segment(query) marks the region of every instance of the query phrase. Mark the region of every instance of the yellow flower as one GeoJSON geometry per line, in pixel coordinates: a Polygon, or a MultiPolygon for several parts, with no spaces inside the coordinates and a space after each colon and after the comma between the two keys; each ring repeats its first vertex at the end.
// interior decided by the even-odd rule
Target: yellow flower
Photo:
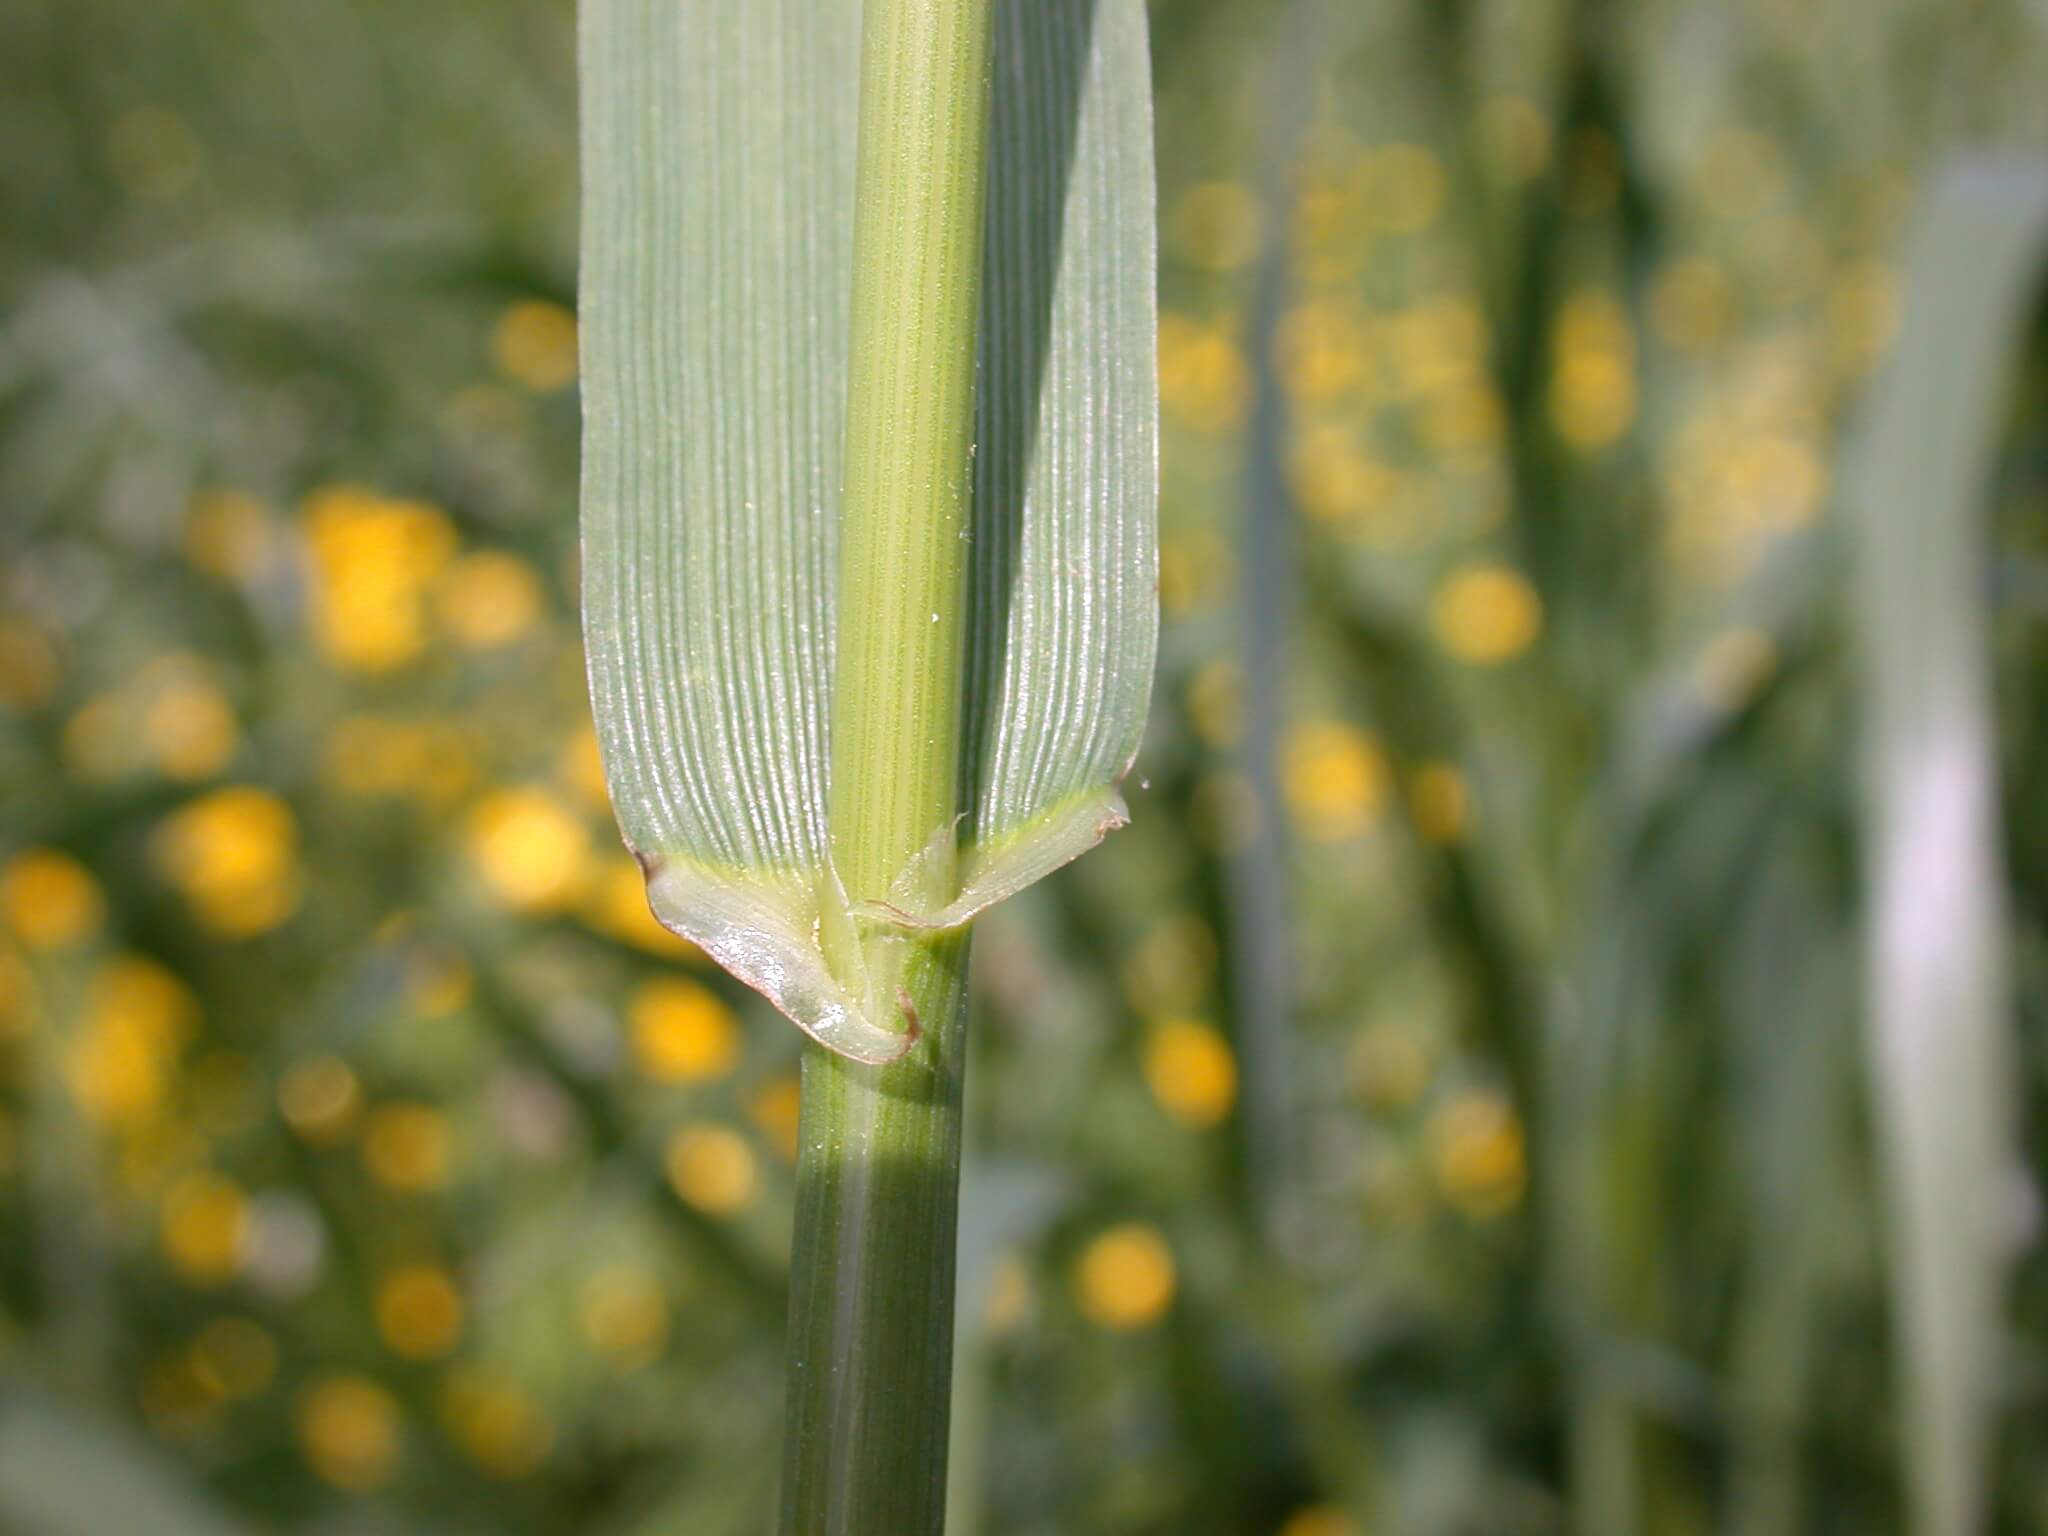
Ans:
{"type": "Polygon", "coordinates": [[[676,977],[662,977],[644,983],[635,993],[628,1008],[635,1062],[642,1073],[660,1082],[693,1082],[724,1076],[736,1065],[741,1051],[738,1030],[731,1010],[714,994],[694,982],[676,977]]]}
{"type": "Polygon", "coordinates": [[[380,1105],[369,1115],[362,1147],[363,1160],[374,1178],[392,1190],[413,1193],[435,1190],[446,1183],[452,1158],[451,1136],[445,1117],[430,1105],[413,1101],[380,1105]]]}
{"type": "Polygon", "coordinates": [[[1430,603],[1430,622],[1438,641],[1457,659],[1476,665],[1492,665],[1508,661],[1524,653],[1536,640],[1542,628],[1542,601],[1523,575],[1501,564],[1464,565],[1451,573],[1438,588],[1430,603]]]}
{"type": "Polygon", "coordinates": [[[255,1397],[267,1389],[274,1377],[277,1361],[277,1347],[267,1332],[256,1322],[243,1317],[223,1316],[208,1323],[195,1341],[192,1358],[194,1369],[202,1381],[225,1398],[255,1397]]]}
{"type": "Polygon", "coordinates": [[[1432,1116],[1430,1132],[1438,1181],[1448,1199],[1471,1217],[1483,1219],[1504,1212],[1519,1200],[1527,1180],[1523,1131],[1512,1109],[1500,1097],[1485,1093],[1466,1093],[1450,1100],[1432,1116]]]}
{"type": "Polygon", "coordinates": [[[703,962],[701,950],[656,920],[649,905],[645,878],[638,862],[629,855],[610,860],[594,884],[591,900],[583,916],[593,929],[653,954],[693,962],[703,962]]]}
{"type": "Polygon", "coordinates": [[[266,932],[286,920],[299,905],[303,880],[297,859],[297,823],[287,803],[264,789],[240,786],[221,789],[189,803],[159,826],[151,848],[161,876],[184,894],[202,925],[226,938],[243,938],[266,932]]]}
{"type": "Polygon", "coordinates": [[[597,1270],[580,1288],[579,1319],[586,1338],[622,1372],[637,1369],[658,1357],[667,1340],[669,1326],[667,1301],[653,1276],[639,1267],[616,1265],[597,1270]]]}
{"type": "Polygon", "coordinates": [[[149,1120],[163,1104],[178,1050],[190,1037],[197,1021],[197,1004],[183,984],[162,966],[141,957],[127,956],[108,963],[96,973],[89,988],[81,1026],[65,1051],[64,1068],[72,1094],[91,1117],[103,1125],[133,1128],[149,1120]]]}
{"type": "Polygon", "coordinates": [[[0,617],[0,705],[21,713],[43,705],[55,688],[59,673],[56,653],[50,641],[39,628],[25,618],[0,617]]]}
{"type": "Polygon", "coordinates": [[[1350,1069],[1361,1097],[1376,1110],[1393,1111],[1407,1108],[1418,1099],[1429,1082],[1430,1059],[1411,1031],[1385,1024],[1373,1026],[1357,1037],[1350,1054],[1350,1069]]]}
{"type": "Polygon", "coordinates": [[[310,617],[315,644],[330,662],[345,670],[373,673],[389,672],[414,659],[426,643],[424,604],[426,591],[455,552],[456,535],[444,512],[426,503],[385,499],[359,487],[340,486],[323,489],[308,497],[301,516],[313,566],[310,617]]]}
{"type": "Polygon", "coordinates": [[[268,508],[255,497],[230,489],[214,489],[196,496],[188,509],[184,534],[184,555],[195,568],[222,581],[247,581],[260,574],[273,558],[276,545],[275,534],[268,508]]]}
{"type": "Polygon", "coordinates": [[[1676,261],[1656,276],[1649,298],[1650,323],[1661,339],[1679,350],[1696,352],[1709,349],[1726,337],[1735,320],[1734,296],[1727,275],[1712,262],[1696,257],[1676,261]]]}
{"type": "Polygon", "coordinates": [[[564,743],[557,760],[557,778],[580,796],[591,810],[608,813],[612,808],[605,776],[601,748],[594,729],[586,723],[564,743]]]}
{"type": "Polygon", "coordinates": [[[325,1054],[292,1065],[281,1078],[277,1092],[280,1111],[288,1125],[303,1139],[314,1144],[328,1144],[344,1138],[353,1127],[362,1099],[356,1075],[342,1060],[325,1054]]]}
{"type": "Polygon", "coordinates": [[[1243,668],[1234,661],[1214,660],[1205,664],[1195,675],[1188,687],[1187,704],[1190,717],[1198,736],[1211,747],[1226,748],[1235,745],[1242,727],[1243,668]]]}
{"type": "Polygon", "coordinates": [[[1339,1507],[1332,1505],[1318,1505],[1301,1509],[1291,1515],[1281,1529],[1280,1536],[1362,1536],[1361,1528],[1339,1507]]]}
{"type": "Polygon", "coordinates": [[[1462,837],[1469,817],[1469,791],[1465,778],[1455,766],[1447,762],[1429,761],[1417,767],[1410,788],[1411,812],[1418,831],[1425,841],[1439,845],[1455,843],[1462,837]]]}
{"type": "Polygon", "coordinates": [[[1153,923],[1122,968],[1121,978],[1124,995],[1133,1010],[1143,1015],[1197,1010],[1214,978],[1219,949],[1214,932],[1202,919],[1189,913],[1162,917],[1153,923]]]}
{"type": "Polygon", "coordinates": [[[459,559],[439,581],[438,610],[443,625],[459,646],[476,651],[495,649],[512,643],[531,630],[542,614],[544,601],[541,584],[532,567],[522,558],[504,551],[482,551],[459,559]]]}
{"type": "Polygon", "coordinates": [[[341,718],[333,726],[323,746],[321,774],[328,783],[344,793],[365,796],[408,797],[429,808],[443,808],[467,794],[475,784],[477,771],[471,734],[460,725],[446,720],[406,720],[374,715],[354,715],[341,718]]]}
{"type": "Polygon", "coordinates": [[[526,1392],[511,1382],[467,1368],[453,1373],[443,1390],[440,1407],[442,1421],[451,1438],[485,1470],[495,1476],[511,1479],[526,1477],[542,1466],[553,1446],[554,1431],[545,1414],[526,1392]]]}
{"type": "Polygon", "coordinates": [[[29,949],[54,949],[71,947],[91,935],[102,922],[105,907],[98,886],[85,867],[69,855],[52,849],[33,848],[19,854],[0,871],[0,912],[21,943],[29,949]]]}
{"type": "Polygon", "coordinates": [[[724,1126],[698,1122],[679,1129],[668,1144],[665,1162],[670,1183],[683,1202],[710,1215],[728,1215],[744,1208],[752,1200],[756,1185],[756,1163],[751,1149],[739,1134],[724,1126]]]}
{"type": "Polygon", "coordinates": [[[150,758],[165,776],[185,782],[208,777],[225,765],[236,749],[239,734],[234,712],[221,690],[196,666],[175,667],[145,704],[141,721],[141,739],[150,758]]]}
{"type": "Polygon", "coordinates": [[[578,369],[578,341],[576,316],[560,304],[532,299],[513,303],[500,316],[492,331],[491,349],[494,362],[504,375],[535,393],[551,393],[574,382],[578,369]]]}
{"type": "Polygon", "coordinates": [[[452,1277],[437,1265],[418,1263],[401,1266],[383,1278],[376,1291],[375,1310],[378,1328],[389,1348],[407,1359],[423,1361],[444,1357],[458,1344],[463,1330],[465,1309],[463,1298],[452,1277]]]}
{"type": "Polygon", "coordinates": [[[191,1174],[177,1182],[165,1196],[160,1227],[162,1245],[173,1266],[189,1281],[204,1286],[218,1285],[231,1278],[240,1266],[249,1229],[248,1203],[241,1189],[231,1181],[214,1173],[191,1174]]]}
{"type": "Polygon", "coordinates": [[[496,899],[516,910],[534,912],[556,910],[573,902],[584,886],[589,858],[589,837],[583,823],[551,793],[536,786],[498,790],[483,798],[468,819],[468,848],[472,864],[496,899]]]}
{"type": "Polygon", "coordinates": [[[402,1426],[398,1402],[386,1389],[363,1377],[343,1374],[319,1378],[300,1395],[297,1406],[297,1426],[302,1447],[313,1469],[326,1481],[351,1492],[369,1491],[387,1482],[401,1449],[402,1426]]]}
{"type": "Polygon", "coordinates": [[[797,1077],[791,1073],[771,1078],[749,1096],[746,1105],[748,1116],[772,1148],[787,1162],[794,1162],[797,1153],[800,1112],[800,1089],[797,1077]]]}
{"type": "Polygon", "coordinates": [[[1208,1128],[1225,1119],[1236,1101],[1237,1067],[1229,1046],[1220,1033],[1207,1024],[1191,1020],[1170,1020],[1152,1029],[1145,1048],[1144,1069],[1147,1082],[1156,1100],[1174,1118],[1195,1128],[1208,1128]]]}
{"type": "Polygon", "coordinates": [[[1344,722],[1320,719],[1291,729],[1282,746],[1282,782],[1288,806],[1303,833],[1315,841],[1331,843],[1349,840],[1369,831],[1385,808],[1391,779],[1385,756],[1372,736],[1344,722]]]}
{"type": "Polygon", "coordinates": [[[1135,1331],[1154,1325],[1170,1307],[1177,1285],[1175,1260],[1161,1233],[1147,1224],[1130,1223],[1112,1227],[1090,1241],[1077,1262],[1074,1279],[1077,1301],[1084,1315],[1097,1325],[1116,1331],[1135,1331]]]}
{"type": "Polygon", "coordinates": [[[1221,328],[1213,327],[1185,315],[1167,313],[1159,321],[1159,360],[1161,401],[1168,413],[1193,432],[1211,434],[1228,431],[1241,423],[1249,397],[1250,378],[1247,364],[1238,346],[1221,328]]]}
{"type": "Polygon", "coordinates": [[[1610,446],[1626,433],[1635,420],[1637,399],[1634,338],[1624,311],[1612,296],[1589,290],[1566,301],[1555,322],[1552,341],[1553,360],[1548,399],[1552,421],[1560,436],[1574,447],[1589,453],[1610,446]]]}

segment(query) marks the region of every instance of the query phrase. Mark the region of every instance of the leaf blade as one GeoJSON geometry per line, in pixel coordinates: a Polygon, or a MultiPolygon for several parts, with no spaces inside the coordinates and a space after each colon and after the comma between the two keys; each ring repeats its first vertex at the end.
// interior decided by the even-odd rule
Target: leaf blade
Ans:
{"type": "MultiPolygon", "coordinates": [[[[868,1063],[896,1059],[914,1039],[868,1014],[860,978],[835,977],[818,945],[821,929],[856,919],[831,870],[826,833],[839,485],[843,452],[860,6],[847,0],[587,0],[582,19],[584,154],[584,607],[588,668],[602,756],[623,836],[648,872],[652,908],[830,1049],[868,1063]]],[[[970,576],[972,595],[959,776],[964,857],[961,896],[937,915],[864,906],[861,919],[901,927],[952,927],[1079,854],[1125,818],[1117,789],[1142,735],[1156,635],[1156,330],[1148,40],[1141,0],[1002,0],[997,21],[970,576]]]]}

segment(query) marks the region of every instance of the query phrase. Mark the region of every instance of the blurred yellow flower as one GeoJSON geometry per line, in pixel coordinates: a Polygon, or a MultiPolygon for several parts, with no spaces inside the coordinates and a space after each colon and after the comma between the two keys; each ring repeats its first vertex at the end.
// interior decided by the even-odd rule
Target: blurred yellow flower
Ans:
{"type": "Polygon", "coordinates": [[[368,1116],[361,1151],[367,1170],[379,1182],[396,1191],[416,1193],[438,1189],[448,1181],[452,1156],[452,1136],[445,1117],[431,1105],[417,1102],[396,1102],[377,1106],[368,1116]]]}
{"type": "Polygon", "coordinates": [[[151,692],[142,712],[141,737],[146,753],[162,774],[185,782],[208,777],[221,769],[233,755],[240,737],[235,714],[224,693],[196,665],[176,668],[151,692]]]}
{"type": "Polygon", "coordinates": [[[1503,564],[1479,563],[1458,567],[1439,585],[1430,602],[1430,621],[1435,637],[1454,658],[1476,665],[1491,665],[1509,661],[1524,653],[1536,640],[1542,628],[1542,603],[1534,589],[1522,575],[1503,564]]]}
{"type": "Polygon", "coordinates": [[[1587,453],[1603,449],[1618,441],[1634,423],[1637,405],[1634,337],[1622,305],[1610,294],[1590,289],[1568,299],[1554,321],[1549,406],[1553,426],[1567,443],[1587,453]]]}
{"type": "Polygon", "coordinates": [[[1897,332],[1900,309],[1897,273],[1882,262],[1866,261],[1851,265],[1836,278],[1827,297],[1826,316],[1831,364],[1839,376],[1854,378],[1868,372],[1886,352],[1897,332]]]}
{"type": "Polygon", "coordinates": [[[1117,1331],[1134,1331],[1151,1326],[1163,1316],[1172,1302],[1178,1281],[1172,1253],[1158,1229],[1143,1223],[1128,1223],[1109,1228],[1090,1241],[1079,1256],[1074,1273],[1075,1296],[1083,1314],[1099,1326],[1117,1331]]]}
{"type": "Polygon", "coordinates": [[[669,1335],[668,1304],[653,1274],[638,1266],[610,1265],[593,1273],[579,1291],[579,1318],[584,1337],[622,1373],[640,1368],[659,1356],[669,1335]]]}
{"type": "Polygon", "coordinates": [[[540,580],[530,564],[510,552],[492,550],[461,557],[440,579],[436,600],[442,625],[457,644],[466,649],[479,651],[505,647],[530,631],[541,616],[545,604],[540,580]]]}
{"type": "Polygon", "coordinates": [[[1193,1020],[1179,1019],[1164,1021],[1149,1032],[1144,1055],[1144,1074],[1152,1094],[1170,1116],[1194,1128],[1208,1128],[1221,1122],[1233,1109],[1237,1087],[1237,1066],[1229,1045],[1220,1033],[1208,1024],[1193,1020]]]}
{"type": "Polygon", "coordinates": [[[83,865],[66,853],[46,848],[31,848],[15,856],[0,872],[0,914],[25,948],[43,950],[71,947],[96,932],[104,917],[104,903],[97,883],[83,865]]]}
{"type": "Polygon", "coordinates": [[[1294,398],[1311,403],[1332,400],[1368,381],[1373,367],[1369,332],[1348,309],[1328,300],[1307,300],[1280,318],[1274,342],[1274,364],[1281,385],[1294,398]]]}
{"type": "Polygon", "coordinates": [[[1662,340],[1677,349],[1693,352],[1708,350],[1727,337],[1735,321],[1735,301],[1731,283],[1722,268],[1701,257],[1687,257],[1674,262],[1656,275],[1649,296],[1649,323],[1662,340]]]}
{"type": "Polygon", "coordinates": [[[1378,821],[1388,798],[1391,777],[1384,753],[1373,736],[1342,721],[1316,720],[1292,728],[1282,744],[1282,785],[1290,812],[1304,835],[1317,842],[1334,843],[1362,836],[1378,821]]]}
{"type": "Polygon", "coordinates": [[[321,1055],[293,1064],[280,1079],[277,1095],[280,1112],[293,1131],[309,1143],[324,1146],[344,1138],[354,1126],[361,1103],[361,1091],[355,1074],[346,1063],[331,1055],[321,1055]]]}
{"type": "Polygon", "coordinates": [[[198,1018],[198,1005],[183,983],[163,967],[140,956],[124,956],[100,967],[89,986],[80,1026],[65,1048],[64,1069],[73,1096],[90,1117],[105,1126],[132,1128],[150,1119],[163,1106],[178,1051],[192,1035],[198,1018]]]}
{"type": "Polygon", "coordinates": [[[301,518],[313,566],[310,617],[315,645],[330,662],[345,670],[375,673],[391,671],[414,659],[427,643],[424,608],[426,591],[454,554],[457,540],[452,525],[441,510],[423,502],[386,499],[360,487],[336,486],[319,490],[306,499],[301,518]]]}
{"type": "Polygon", "coordinates": [[[297,827],[291,808],[274,793],[248,785],[219,790],[188,803],[158,826],[151,850],[160,875],[184,894],[201,925],[226,938],[243,938],[266,932],[286,920],[298,907],[303,881],[297,858],[297,827]]]}
{"type": "Polygon", "coordinates": [[[749,1095],[746,1104],[747,1114],[772,1149],[787,1162],[794,1162],[797,1153],[800,1115],[800,1086],[795,1073],[787,1073],[767,1080],[749,1095]]]}
{"type": "Polygon", "coordinates": [[[583,799],[590,810],[609,814],[612,807],[604,772],[601,749],[594,728],[586,722],[565,741],[557,760],[557,778],[583,799]]]}
{"type": "Polygon", "coordinates": [[[670,1184],[684,1203],[711,1215],[729,1215],[743,1208],[752,1200],[757,1182],[755,1158],[745,1139],[728,1127],[701,1121],[680,1128],[669,1142],[664,1160],[670,1184]]]}
{"type": "Polygon", "coordinates": [[[1318,1505],[1302,1509],[1291,1515],[1281,1529],[1279,1536],[1363,1536],[1362,1528],[1336,1505],[1318,1505]]]}
{"type": "Polygon", "coordinates": [[[240,1267],[249,1230],[248,1201],[237,1184],[218,1174],[198,1173],[181,1178],[166,1194],[160,1219],[160,1237],[166,1257],[186,1280],[202,1286],[218,1285],[230,1279],[240,1267]]]}
{"type": "Polygon", "coordinates": [[[661,1083],[695,1082],[727,1075],[737,1064],[740,1054],[739,1030],[731,1010],[715,994],[695,982],[677,977],[660,977],[645,982],[634,991],[628,1010],[634,1060],[640,1072],[661,1083]]]}
{"type": "Polygon", "coordinates": [[[1244,184],[1228,181],[1203,181],[1188,188],[1175,202],[1166,222],[1174,251],[1190,264],[1214,271],[1235,271],[1255,259],[1261,247],[1261,216],[1257,198],[1244,184]]]}
{"type": "Polygon", "coordinates": [[[375,1294],[375,1313],[378,1329],[391,1351],[405,1358],[420,1361],[442,1358],[455,1348],[463,1332],[465,1308],[461,1292],[448,1272],[434,1264],[411,1263],[394,1270],[381,1280],[375,1294]]]}
{"type": "Polygon", "coordinates": [[[203,1328],[193,1346],[192,1358],[195,1372],[210,1389],[227,1398],[249,1398],[263,1393],[274,1380],[278,1350],[270,1335],[257,1323],[244,1317],[226,1316],[213,1319],[203,1328]]]}
{"type": "Polygon", "coordinates": [[[1191,1011],[1200,1007],[1214,978],[1218,957],[1218,944],[1212,928],[1198,916],[1186,913],[1161,917],[1150,926],[1122,967],[1121,980],[1125,998],[1133,1011],[1150,1016],[1191,1011]]]}
{"type": "Polygon", "coordinates": [[[491,334],[491,350],[494,363],[505,376],[535,393],[550,393],[570,385],[578,373],[578,338],[576,316],[562,305],[546,300],[529,299],[515,302],[500,314],[491,334]]]}
{"type": "Polygon", "coordinates": [[[1356,1038],[1349,1055],[1349,1070],[1357,1092],[1368,1105],[1380,1111],[1398,1111],[1414,1105],[1428,1084],[1431,1069],[1428,1055],[1411,1030],[1390,1024],[1373,1024],[1356,1038]]]}
{"type": "Polygon", "coordinates": [[[656,955],[700,963],[706,958],[698,948],[660,923],[649,907],[645,877],[637,861],[627,854],[608,861],[594,886],[584,919],[597,931],[656,955]]]}
{"type": "Polygon", "coordinates": [[[364,1377],[339,1373],[320,1378],[304,1389],[297,1402],[297,1428],[303,1451],[316,1473],[333,1485],[352,1492],[365,1492],[388,1481],[401,1449],[402,1426],[399,1404],[389,1391],[364,1377]]]}
{"type": "Polygon", "coordinates": [[[1448,1100],[1431,1118],[1430,1135],[1437,1179],[1448,1200],[1476,1220],[1500,1214],[1520,1200],[1527,1178],[1522,1128],[1511,1107],[1496,1094],[1468,1091],[1448,1100]]]}
{"type": "Polygon", "coordinates": [[[23,617],[0,617],[0,705],[21,713],[45,703],[56,686],[59,671],[56,653],[49,639],[35,624],[23,617]]]}
{"type": "Polygon", "coordinates": [[[230,489],[213,489],[196,495],[187,511],[184,533],[184,555],[195,568],[222,581],[245,582],[257,576],[274,560],[277,540],[269,508],[254,496],[230,489]]]}
{"type": "Polygon", "coordinates": [[[1187,693],[1188,712],[1197,735],[1209,746],[1225,749],[1235,744],[1241,731],[1243,668],[1232,660],[1213,660],[1203,665],[1189,683],[1187,693]]]}
{"type": "Polygon", "coordinates": [[[320,767],[323,779],[334,788],[353,795],[407,797],[431,809],[446,808],[474,788],[478,773],[472,736],[460,723],[442,719],[411,720],[374,715],[352,715],[336,720],[324,743],[320,767]]]}
{"type": "Polygon", "coordinates": [[[1410,784],[1410,808],[1417,830],[1426,842],[1439,845],[1455,844],[1463,835],[1468,821],[1470,797],[1466,779],[1454,764],[1440,761],[1427,761],[1417,767],[1410,784]]]}
{"type": "Polygon", "coordinates": [[[1161,401],[1168,414],[1191,431],[1205,435],[1226,432],[1241,424],[1249,397],[1250,381],[1248,366],[1238,346],[1223,329],[1171,311],[1160,316],[1158,335],[1161,401]]]}
{"type": "Polygon", "coordinates": [[[983,1312],[983,1325],[990,1335],[998,1337],[1010,1333],[1024,1322],[1032,1307],[1034,1292],[1030,1270],[1016,1253],[1005,1253],[998,1259],[993,1271],[983,1312]]]}
{"type": "Polygon", "coordinates": [[[497,790],[484,797],[469,815],[467,830],[468,851],[472,864],[496,899],[516,910],[534,912],[556,910],[575,901],[588,875],[589,837],[583,822],[548,790],[530,786],[497,790]]]}
{"type": "Polygon", "coordinates": [[[444,1427],[457,1445],[490,1474],[509,1480],[528,1476],[544,1463],[554,1444],[554,1429],[543,1411],[527,1392],[511,1382],[470,1368],[452,1372],[441,1394],[440,1413],[444,1427]]]}
{"type": "Polygon", "coordinates": [[[1160,603],[1169,614],[1183,615],[1215,607],[1227,600],[1235,580],[1235,559],[1229,547],[1218,535],[1208,530],[1198,530],[1166,537],[1160,545],[1160,603]]]}

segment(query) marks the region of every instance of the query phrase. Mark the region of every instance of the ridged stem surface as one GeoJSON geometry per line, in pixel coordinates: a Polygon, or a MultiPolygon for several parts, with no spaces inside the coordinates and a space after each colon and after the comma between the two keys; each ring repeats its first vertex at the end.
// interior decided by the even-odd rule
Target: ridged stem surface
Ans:
{"type": "Polygon", "coordinates": [[[885,900],[936,911],[956,894],[954,835],[967,572],[976,344],[992,0],[867,0],[864,16],[828,827],[835,888],[822,892],[824,954],[844,984],[867,996],[872,1017],[914,1015],[924,1039],[902,1062],[875,1069],[808,1047],[803,1073],[781,1530],[785,1536],[924,1536],[943,1527],[964,1038],[966,936],[919,937],[888,925],[840,920],[846,902],[885,900]]]}

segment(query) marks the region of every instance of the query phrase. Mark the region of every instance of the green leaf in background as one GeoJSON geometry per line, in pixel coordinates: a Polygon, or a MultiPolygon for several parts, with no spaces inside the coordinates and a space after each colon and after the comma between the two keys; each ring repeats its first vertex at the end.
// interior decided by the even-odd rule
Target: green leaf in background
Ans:
{"type": "Polygon", "coordinates": [[[2007,384],[2048,231],[2048,178],[2036,165],[1962,163],[1935,180],[1910,254],[1904,333],[1874,396],[1850,473],[1860,512],[1857,585],[1866,785],[1868,1013],[1875,1094],[1890,1185],[1908,1466],[1918,1531],[1956,1536],[1981,1528],[1992,1423],[2006,1243],[2002,1230],[2013,1148],[2005,895],[1999,848],[1988,636],[1988,532],[1982,507],[2007,384]]]}
{"type": "MultiPolygon", "coordinates": [[[[655,914],[763,994],[817,1041],[858,1061],[894,1060],[909,1042],[830,974],[817,935],[854,915],[827,854],[826,822],[861,7],[843,0],[592,0],[584,9],[584,621],[593,700],[608,780],[624,837],[646,867],[655,914]]],[[[1117,788],[1142,734],[1155,638],[1156,399],[1151,136],[1144,12],[1137,0],[1015,1],[999,6],[992,112],[962,781],[961,890],[936,913],[891,900],[862,914],[917,927],[952,927],[1079,854],[1125,818],[1117,788]]]]}

